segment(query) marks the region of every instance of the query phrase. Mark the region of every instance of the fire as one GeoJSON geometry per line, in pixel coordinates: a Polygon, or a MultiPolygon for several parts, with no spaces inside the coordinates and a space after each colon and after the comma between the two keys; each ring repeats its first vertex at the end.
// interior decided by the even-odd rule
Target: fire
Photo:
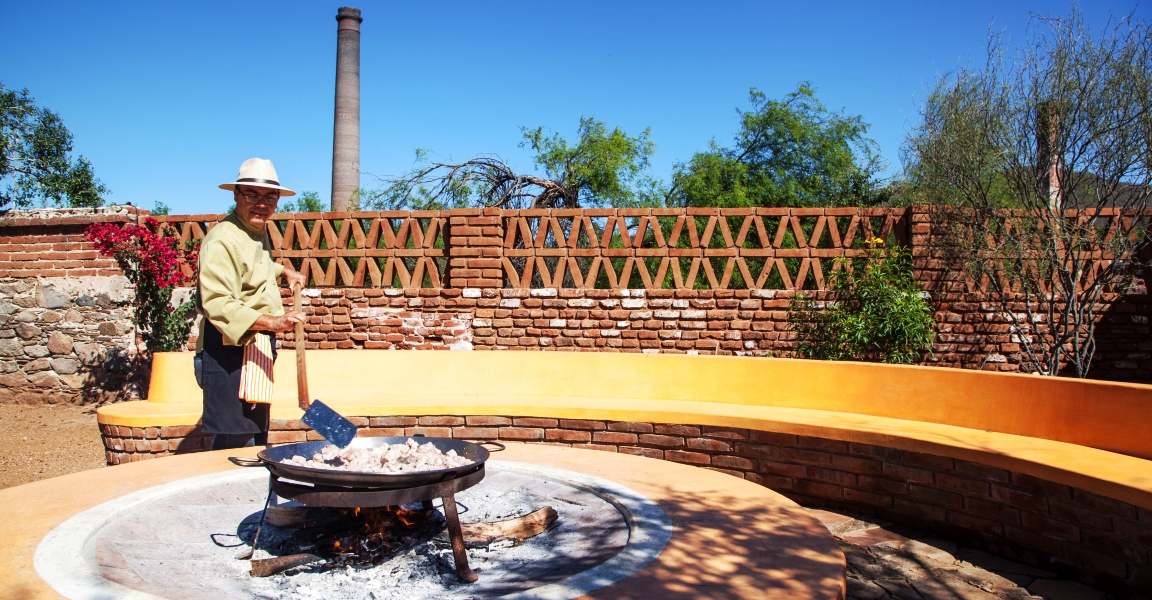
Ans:
{"type": "Polygon", "coordinates": [[[407,509],[401,506],[402,507],[397,507],[397,517],[406,528],[414,528],[424,521],[428,516],[424,510],[415,510],[407,509]]]}
{"type": "Polygon", "coordinates": [[[389,556],[402,548],[409,539],[418,534],[420,529],[432,515],[434,511],[400,506],[396,507],[359,507],[340,511],[341,517],[327,526],[314,529],[311,535],[316,536],[317,547],[326,548],[340,557],[341,564],[359,565],[380,564],[389,556]]]}

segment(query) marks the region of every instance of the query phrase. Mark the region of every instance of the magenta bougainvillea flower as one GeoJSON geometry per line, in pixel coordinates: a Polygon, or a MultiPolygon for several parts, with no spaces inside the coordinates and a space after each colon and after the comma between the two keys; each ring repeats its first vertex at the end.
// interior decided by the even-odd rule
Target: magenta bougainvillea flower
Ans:
{"type": "Polygon", "coordinates": [[[173,306],[172,293],[175,288],[194,284],[198,258],[198,245],[181,241],[178,236],[168,234],[171,228],[150,217],[141,224],[94,223],[86,229],[87,237],[102,255],[115,259],[128,280],[136,286],[134,302],[135,310],[133,321],[148,352],[177,351],[187,342],[195,309],[195,301],[189,300],[177,306],[173,306]]]}
{"type": "Polygon", "coordinates": [[[125,271],[130,280],[140,277],[146,277],[157,286],[163,288],[177,287],[190,284],[195,278],[185,274],[184,266],[189,266],[194,271],[198,257],[198,248],[184,248],[178,237],[163,234],[168,231],[155,219],[150,217],[145,220],[144,225],[132,224],[122,225],[110,223],[97,223],[89,226],[86,232],[88,238],[102,255],[116,259],[118,263],[131,265],[136,274],[125,271]]]}

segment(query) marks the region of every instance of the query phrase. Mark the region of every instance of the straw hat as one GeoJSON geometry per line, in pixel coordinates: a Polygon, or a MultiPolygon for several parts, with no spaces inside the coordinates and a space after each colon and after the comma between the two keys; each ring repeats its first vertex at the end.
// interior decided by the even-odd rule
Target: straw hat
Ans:
{"type": "Polygon", "coordinates": [[[297,193],[287,188],[280,186],[274,166],[270,160],[258,158],[251,158],[241,164],[236,181],[220,184],[219,188],[227,190],[234,190],[239,185],[277,189],[281,191],[281,196],[293,196],[297,193]]]}

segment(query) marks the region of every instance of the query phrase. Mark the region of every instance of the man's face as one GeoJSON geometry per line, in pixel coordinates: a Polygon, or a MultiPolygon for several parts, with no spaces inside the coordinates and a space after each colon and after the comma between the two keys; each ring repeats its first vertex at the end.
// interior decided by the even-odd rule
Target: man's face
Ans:
{"type": "Polygon", "coordinates": [[[237,217],[249,224],[255,229],[263,229],[266,225],[267,221],[275,211],[280,194],[279,190],[253,186],[238,185],[234,191],[237,217]]]}

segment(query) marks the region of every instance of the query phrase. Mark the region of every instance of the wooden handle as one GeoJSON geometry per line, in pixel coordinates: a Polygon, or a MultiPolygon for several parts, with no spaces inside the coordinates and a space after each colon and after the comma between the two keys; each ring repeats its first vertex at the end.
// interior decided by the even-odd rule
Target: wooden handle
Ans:
{"type": "MultiPolygon", "coordinates": [[[[308,410],[310,405],[305,357],[305,345],[304,322],[298,322],[295,326],[295,340],[298,400],[301,410],[308,410]]],[[[298,312],[302,311],[301,302],[301,286],[293,286],[293,297],[294,311],[298,312]]]]}

